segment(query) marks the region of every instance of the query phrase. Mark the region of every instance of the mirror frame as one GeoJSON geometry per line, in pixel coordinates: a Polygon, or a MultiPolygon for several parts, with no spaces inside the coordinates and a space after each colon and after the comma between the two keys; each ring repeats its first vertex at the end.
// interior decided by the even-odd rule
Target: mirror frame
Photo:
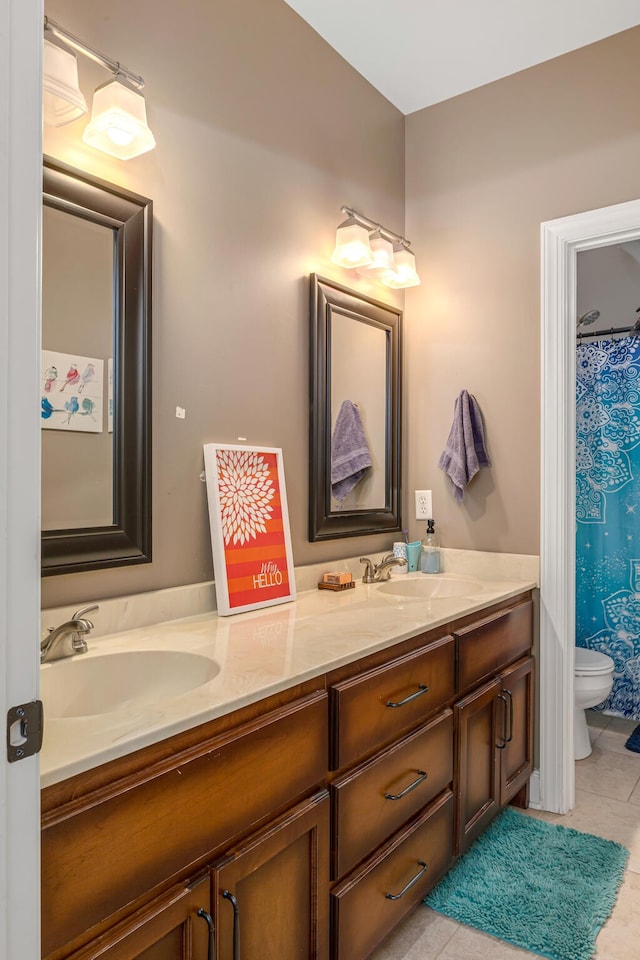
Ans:
{"type": "Polygon", "coordinates": [[[402,310],[372,299],[313,273],[310,278],[310,472],[309,495],[309,540],[316,541],[381,533],[401,530],[401,404],[402,310]],[[331,318],[334,311],[384,330],[387,336],[386,370],[387,390],[385,409],[386,423],[385,504],[382,508],[331,511],[330,496],[331,396],[331,318]]]}
{"type": "Polygon", "coordinates": [[[110,568],[118,566],[151,562],[151,267],[153,206],[150,200],[45,156],[43,160],[43,204],[112,229],[114,262],[113,288],[114,292],[114,377],[113,392],[115,403],[113,442],[113,525],[42,531],[41,570],[43,576],[110,568]]]}

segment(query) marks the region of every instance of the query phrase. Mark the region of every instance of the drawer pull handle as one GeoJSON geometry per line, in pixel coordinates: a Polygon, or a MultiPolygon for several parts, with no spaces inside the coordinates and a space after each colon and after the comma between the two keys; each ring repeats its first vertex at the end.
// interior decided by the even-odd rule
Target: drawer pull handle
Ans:
{"type": "Polygon", "coordinates": [[[235,896],[228,890],[223,890],[222,897],[230,901],[233,909],[233,960],[240,960],[240,941],[239,918],[239,905],[235,896]]]}
{"type": "Polygon", "coordinates": [[[419,880],[428,869],[428,864],[421,860],[418,863],[421,869],[405,886],[398,894],[394,894],[386,893],[385,896],[388,900],[396,901],[402,898],[419,880]]]}
{"type": "Polygon", "coordinates": [[[391,800],[397,800],[401,799],[417,787],[428,777],[428,773],[421,770],[416,771],[419,775],[417,779],[410,784],[399,794],[393,794],[386,792],[384,795],[385,798],[391,800]]]}
{"type": "Polygon", "coordinates": [[[202,908],[197,910],[197,916],[205,920],[208,927],[208,945],[207,960],[215,960],[215,934],[213,921],[211,915],[202,908]]]}
{"type": "Polygon", "coordinates": [[[429,686],[422,684],[418,684],[418,691],[410,695],[402,700],[397,702],[391,701],[386,701],[386,706],[389,707],[394,708],[403,706],[421,696],[429,690],[429,686]]]}

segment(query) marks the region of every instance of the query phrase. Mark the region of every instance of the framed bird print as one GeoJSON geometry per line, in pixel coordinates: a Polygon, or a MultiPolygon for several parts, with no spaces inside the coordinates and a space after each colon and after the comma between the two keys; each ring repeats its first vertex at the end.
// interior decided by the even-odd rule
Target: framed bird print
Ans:
{"type": "Polygon", "coordinates": [[[203,446],[218,614],[225,616],[294,600],[296,596],[282,453],[280,448],[245,446],[210,443],[203,446]]]}
{"type": "Polygon", "coordinates": [[[41,426],[46,429],[99,433],[103,432],[103,371],[104,363],[102,359],[74,355],[46,350],[42,350],[40,406],[41,426]]]}

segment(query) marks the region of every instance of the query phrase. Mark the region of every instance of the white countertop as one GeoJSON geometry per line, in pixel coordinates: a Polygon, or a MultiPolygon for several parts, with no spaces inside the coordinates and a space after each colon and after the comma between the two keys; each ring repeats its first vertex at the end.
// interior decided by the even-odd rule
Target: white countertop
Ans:
{"type": "MultiPolygon", "coordinates": [[[[358,580],[355,588],[343,592],[309,589],[299,592],[296,601],[223,618],[212,612],[144,626],[89,640],[90,652],[72,659],[86,661],[123,652],[156,650],[191,652],[215,661],[220,670],[214,678],[188,692],[142,706],[130,702],[111,712],[60,719],[48,718],[45,698],[45,731],[41,760],[41,786],[47,786],[223,715],[435,627],[536,587],[536,579],[499,579],[448,572],[427,579],[468,581],[468,596],[429,600],[393,595],[381,589],[381,584],[366,585],[358,580]]],[[[428,578],[419,573],[395,576],[392,582],[400,584],[428,578]]],[[[64,669],[68,661],[63,660],[42,666],[43,672],[64,669]]]]}

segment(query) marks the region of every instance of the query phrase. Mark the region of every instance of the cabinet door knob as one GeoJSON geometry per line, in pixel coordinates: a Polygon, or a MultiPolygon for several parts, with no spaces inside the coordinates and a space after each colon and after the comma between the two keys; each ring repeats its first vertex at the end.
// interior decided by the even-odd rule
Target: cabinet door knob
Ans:
{"type": "Polygon", "coordinates": [[[418,684],[418,691],[397,702],[389,701],[386,702],[386,706],[393,708],[400,707],[412,701],[426,693],[429,689],[428,685],[418,684]]]}
{"type": "Polygon", "coordinates": [[[215,960],[215,934],[213,921],[211,915],[202,908],[197,910],[197,916],[202,918],[206,923],[208,927],[208,945],[207,960],[215,960]]]}
{"type": "Polygon", "coordinates": [[[428,777],[428,773],[422,770],[418,770],[417,773],[419,774],[418,778],[411,783],[399,794],[392,794],[385,791],[384,798],[391,800],[397,800],[404,797],[418,786],[428,777]]]}
{"type": "Polygon", "coordinates": [[[222,894],[223,898],[229,900],[232,906],[234,915],[233,924],[233,960],[240,960],[240,941],[239,918],[239,905],[236,897],[227,890],[224,890],[222,894]]]}
{"type": "Polygon", "coordinates": [[[428,868],[428,864],[420,859],[417,864],[422,868],[405,886],[398,894],[391,894],[387,892],[385,896],[388,900],[396,901],[400,899],[416,884],[426,871],[428,868]]]}

